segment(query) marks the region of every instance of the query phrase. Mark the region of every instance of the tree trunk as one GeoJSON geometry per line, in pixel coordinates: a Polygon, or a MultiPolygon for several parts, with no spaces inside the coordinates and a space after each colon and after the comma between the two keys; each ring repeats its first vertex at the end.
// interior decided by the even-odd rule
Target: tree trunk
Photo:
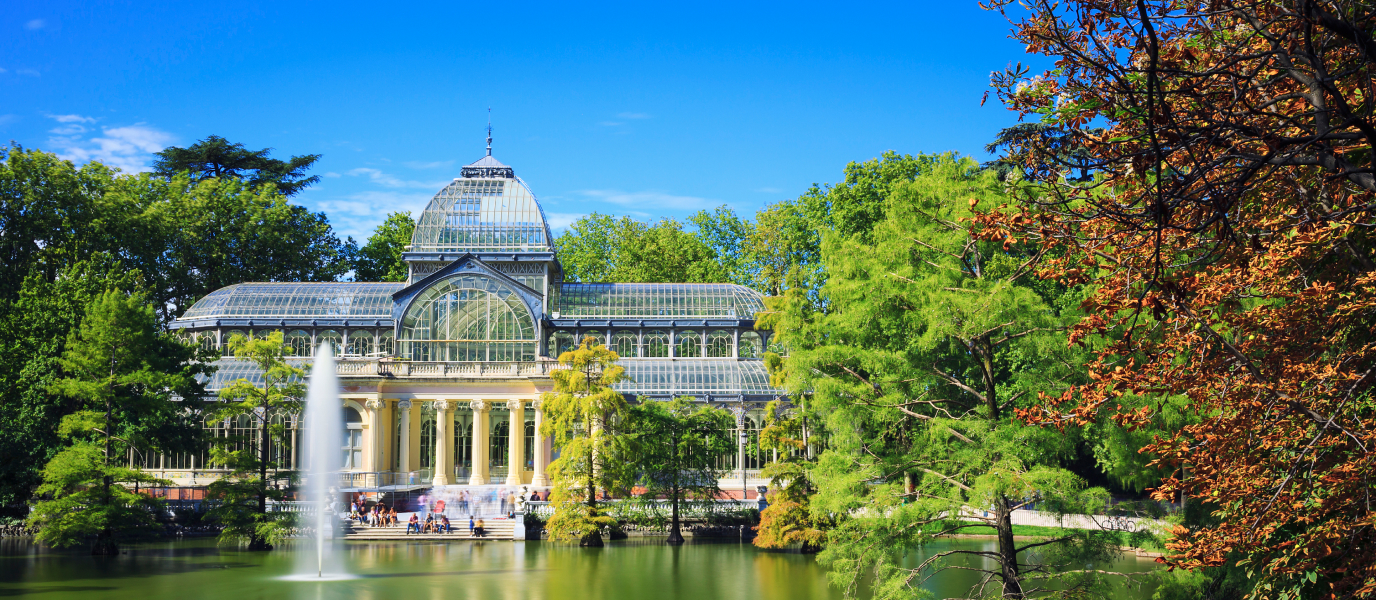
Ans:
{"type": "Polygon", "coordinates": [[[679,503],[680,488],[678,487],[677,482],[671,489],[671,529],[666,543],[676,545],[685,543],[685,539],[682,535],[680,526],[679,503]]]}
{"type": "MultiPolygon", "coordinates": [[[[103,428],[105,432],[104,447],[104,466],[106,473],[102,478],[102,502],[108,507],[113,504],[111,490],[113,483],[113,479],[108,473],[109,468],[113,429],[111,421],[112,417],[112,401],[107,397],[103,428]]],[[[107,520],[98,535],[92,549],[92,555],[118,555],[119,550],[114,538],[113,525],[107,520]]]]}
{"type": "MultiPolygon", "coordinates": [[[[260,486],[257,509],[259,523],[266,520],[267,479],[266,477],[269,453],[268,438],[269,437],[267,412],[265,407],[260,424],[259,456],[260,486]]],[[[256,530],[250,534],[248,550],[263,551],[272,550],[273,546],[263,537],[256,530]]],[[[323,510],[322,506],[317,510],[323,510]]]]}
{"type": "Polygon", "coordinates": [[[1025,597],[1021,585],[1015,542],[1013,536],[1011,518],[1011,508],[1008,499],[1000,495],[995,499],[995,506],[996,528],[998,540],[998,550],[1004,597],[1020,599],[1025,597]]]}

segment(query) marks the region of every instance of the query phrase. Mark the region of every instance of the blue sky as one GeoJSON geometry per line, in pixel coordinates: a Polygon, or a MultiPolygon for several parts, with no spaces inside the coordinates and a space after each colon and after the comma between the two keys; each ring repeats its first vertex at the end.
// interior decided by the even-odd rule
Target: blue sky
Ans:
{"type": "Polygon", "coordinates": [[[891,3],[683,4],[643,3],[447,3],[428,6],[371,3],[11,2],[0,21],[0,138],[58,153],[77,162],[98,159],[131,171],[146,168],[152,152],[217,134],[252,148],[273,147],[275,156],[322,153],[316,172],[323,180],[295,201],[327,213],[339,233],[363,238],[392,210],[418,210],[463,165],[483,156],[487,107],[493,108],[494,154],[530,183],[556,228],[592,211],[648,218],[680,217],[725,203],[747,217],[769,202],[797,196],[813,183],[840,180],[844,164],[893,150],[908,153],[954,150],[984,158],[982,146],[1017,117],[993,100],[980,107],[990,72],[1026,58],[1001,15],[980,10],[975,1],[891,3]]]}

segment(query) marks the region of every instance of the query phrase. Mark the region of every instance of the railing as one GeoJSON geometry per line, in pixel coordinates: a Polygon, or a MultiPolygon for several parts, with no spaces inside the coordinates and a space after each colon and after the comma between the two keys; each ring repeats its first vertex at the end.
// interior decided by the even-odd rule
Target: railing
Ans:
{"type": "Polygon", "coordinates": [[[429,362],[362,360],[344,358],[336,361],[336,373],[342,376],[365,376],[421,378],[454,378],[459,377],[482,378],[518,378],[549,375],[552,371],[564,368],[552,361],[532,362],[429,362]]]}
{"type": "Polygon", "coordinates": [[[374,488],[388,486],[421,485],[430,483],[431,478],[425,478],[421,472],[417,471],[410,472],[340,472],[340,487],[347,488],[374,488]]]}

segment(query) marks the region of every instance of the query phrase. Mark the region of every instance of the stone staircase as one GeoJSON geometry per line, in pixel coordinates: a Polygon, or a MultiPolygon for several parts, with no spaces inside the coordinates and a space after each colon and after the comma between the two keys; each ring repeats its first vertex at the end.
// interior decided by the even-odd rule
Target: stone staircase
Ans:
{"type": "Polygon", "coordinates": [[[344,525],[345,540],[354,541],[394,541],[398,540],[419,541],[449,541],[486,540],[513,540],[514,534],[515,520],[502,518],[484,519],[487,536],[476,539],[469,534],[467,520],[451,522],[453,531],[449,533],[415,533],[407,534],[405,522],[397,526],[383,527],[371,527],[355,523],[344,525]]]}

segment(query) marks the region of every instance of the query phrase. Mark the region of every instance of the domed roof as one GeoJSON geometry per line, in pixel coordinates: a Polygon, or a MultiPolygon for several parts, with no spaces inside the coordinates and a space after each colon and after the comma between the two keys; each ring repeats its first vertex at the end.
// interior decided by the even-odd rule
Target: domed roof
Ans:
{"type": "Polygon", "coordinates": [[[554,252],[553,240],[542,208],[526,183],[514,174],[514,169],[492,157],[489,140],[488,155],[462,168],[460,176],[437,193],[419,217],[412,239],[411,252],[554,252]]]}

